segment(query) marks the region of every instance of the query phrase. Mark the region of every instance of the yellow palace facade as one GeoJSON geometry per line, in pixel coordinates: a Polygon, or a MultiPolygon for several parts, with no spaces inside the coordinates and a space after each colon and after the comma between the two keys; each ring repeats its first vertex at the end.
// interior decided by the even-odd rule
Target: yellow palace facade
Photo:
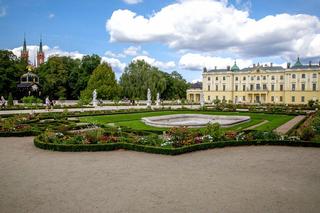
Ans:
{"type": "Polygon", "coordinates": [[[234,103],[244,103],[248,104],[257,103],[294,104],[307,104],[309,100],[320,100],[320,64],[312,64],[310,61],[308,65],[303,65],[298,58],[295,64],[292,66],[288,63],[286,68],[279,66],[273,66],[273,64],[265,65],[253,65],[252,67],[241,69],[235,63],[232,67],[228,66],[227,69],[219,69],[207,70],[205,67],[202,74],[203,80],[202,89],[191,89],[187,90],[187,97],[188,101],[196,103],[200,101],[202,94],[205,102],[210,103],[216,99],[223,100],[234,103]]]}

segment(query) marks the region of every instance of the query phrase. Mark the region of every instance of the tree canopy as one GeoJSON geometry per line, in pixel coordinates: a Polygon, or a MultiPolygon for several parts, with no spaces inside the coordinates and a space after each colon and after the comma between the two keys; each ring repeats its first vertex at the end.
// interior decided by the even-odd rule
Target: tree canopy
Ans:
{"type": "Polygon", "coordinates": [[[102,63],[94,70],[88,82],[87,86],[85,90],[81,92],[81,98],[84,99],[91,99],[93,91],[96,89],[97,93],[97,98],[100,99],[108,100],[112,100],[118,97],[120,91],[113,71],[109,64],[105,63],[102,63]]]}
{"type": "Polygon", "coordinates": [[[123,96],[132,99],[140,99],[145,100],[147,97],[147,89],[150,88],[152,94],[152,98],[155,99],[158,92],[159,92],[162,99],[169,99],[186,98],[186,90],[188,87],[187,83],[178,72],[175,71],[170,74],[161,71],[156,67],[152,66],[144,61],[142,60],[138,60],[132,62],[126,67],[124,72],[121,77],[119,83],[123,90],[123,96]]]}
{"type": "Polygon", "coordinates": [[[10,92],[14,97],[17,93],[17,84],[19,83],[20,77],[26,70],[27,63],[22,60],[21,60],[14,55],[11,51],[5,50],[0,50],[0,91],[2,96],[8,97],[10,92]]]}

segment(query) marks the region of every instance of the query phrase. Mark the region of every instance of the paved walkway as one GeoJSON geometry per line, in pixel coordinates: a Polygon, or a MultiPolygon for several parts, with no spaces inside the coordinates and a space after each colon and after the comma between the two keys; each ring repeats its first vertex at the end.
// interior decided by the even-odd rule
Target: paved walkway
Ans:
{"type": "MultiPolygon", "coordinates": [[[[145,109],[148,107],[145,105],[141,105],[143,106],[105,106],[93,108],[73,108],[67,109],[70,112],[83,112],[88,111],[111,110],[109,111],[114,110],[133,109],[145,109]]],[[[33,112],[36,113],[48,113],[48,111],[48,110],[44,109],[39,109],[37,110],[0,110],[0,115],[11,114],[29,114],[33,112]]],[[[187,108],[193,109],[197,109],[201,106],[197,105],[167,105],[163,107],[165,108],[169,108],[176,109],[184,107],[187,108]]],[[[50,110],[49,112],[62,112],[66,109],[53,109],[54,110],[50,110]]],[[[154,108],[162,108],[162,105],[161,107],[153,106],[151,107],[154,108]]]]}
{"type": "Polygon", "coordinates": [[[297,124],[307,116],[304,115],[301,115],[297,116],[292,119],[286,123],[275,129],[275,131],[279,133],[280,134],[285,134],[297,124]]]}
{"type": "Polygon", "coordinates": [[[41,212],[81,212],[134,212],[145,213],[164,212],[200,212],[288,212],[292,213],[301,212],[319,212],[320,206],[320,157],[318,148],[267,146],[230,147],[226,148],[195,152],[178,156],[167,156],[128,151],[67,153],[42,150],[33,146],[32,137],[24,138],[0,138],[0,213],[25,212],[36,213],[41,212]]]}

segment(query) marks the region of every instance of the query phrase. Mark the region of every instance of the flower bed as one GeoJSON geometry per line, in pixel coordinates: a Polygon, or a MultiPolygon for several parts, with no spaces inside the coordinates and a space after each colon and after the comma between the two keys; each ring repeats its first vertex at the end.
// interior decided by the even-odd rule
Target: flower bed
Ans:
{"type": "Polygon", "coordinates": [[[152,153],[174,155],[195,151],[229,146],[254,145],[278,145],[301,146],[309,146],[320,147],[320,143],[314,142],[308,142],[293,140],[289,138],[282,137],[273,132],[262,132],[258,131],[244,132],[238,134],[235,132],[222,132],[218,124],[210,124],[202,131],[185,128],[173,128],[160,135],[148,132],[131,132],[129,128],[125,130],[114,128],[101,129],[85,132],[77,133],[45,132],[34,139],[34,145],[40,148],[57,151],[107,151],[119,149],[124,149],[152,153]]]}

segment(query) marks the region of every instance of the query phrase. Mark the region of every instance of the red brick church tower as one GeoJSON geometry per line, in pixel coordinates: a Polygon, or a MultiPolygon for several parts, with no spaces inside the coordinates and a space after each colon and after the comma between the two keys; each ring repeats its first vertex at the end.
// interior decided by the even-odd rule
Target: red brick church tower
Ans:
{"type": "Polygon", "coordinates": [[[24,35],[24,39],[23,48],[21,52],[21,59],[27,62],[28,64],[29,58],[29,51],[27,49],[26,43],[26,39],[24,35]]]}
{"type": "Polygon", "coordinates": [[[43,51],[42,42],[42,38],[40,38],[39,52],[38,50],[37,55],[37,66],[39,66],[43,63],[44,63],[45,56],[43,51]]]}

